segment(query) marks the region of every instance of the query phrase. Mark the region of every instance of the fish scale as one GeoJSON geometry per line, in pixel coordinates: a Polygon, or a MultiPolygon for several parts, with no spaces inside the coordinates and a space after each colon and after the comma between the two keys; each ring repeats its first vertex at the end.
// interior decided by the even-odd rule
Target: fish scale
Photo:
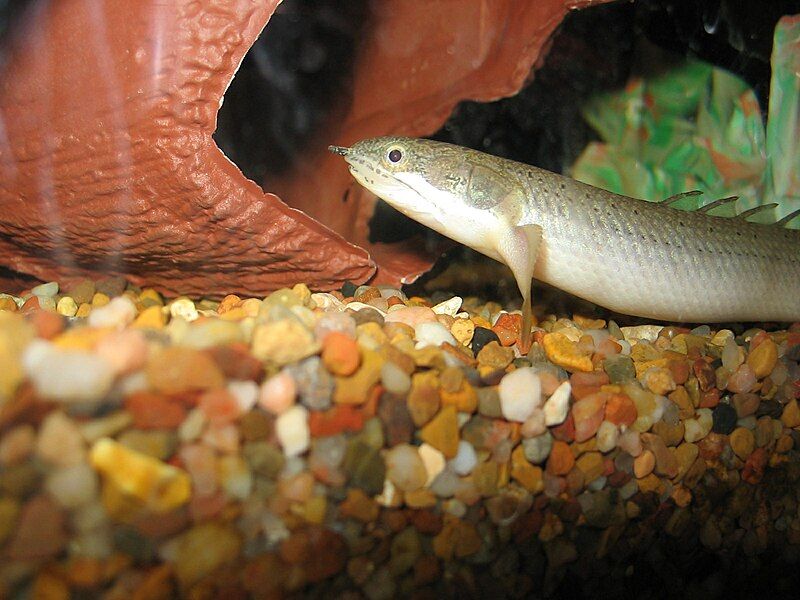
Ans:
{"type": "Polygon", "coordinates": [[[360,141],[351,148],[331,147],[332,151],[344,155],[356,180],[400,211],[447,236],[509,265],[529,306],[530,290],[525,288],[526,260],[534,259],[533,278],[620,313],[674,322],[800,321],[800,231],[673,208],[666,203],[654,203],[615,194],[539,168],[442,142],[398,137],[384,137],[360,141]],[[391,156],[399,161],[390,160],[388,151],[400,150],[391,156]]]}

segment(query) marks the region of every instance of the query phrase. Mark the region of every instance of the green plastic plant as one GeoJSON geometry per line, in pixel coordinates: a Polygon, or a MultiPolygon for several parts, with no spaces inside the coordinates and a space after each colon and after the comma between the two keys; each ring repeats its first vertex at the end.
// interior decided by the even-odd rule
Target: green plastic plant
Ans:
{"type": "MultiPolygon", "coordinates": [[[[740,196],[736,204],[715,209],[716,214],[734,214],[761,204],[778,203],[777,209],[760,212],[753,220],[772,222],[800,207],[800,54],[800,17],[784,17],[777,24],[774,36],[768,117],[765,127],[755,93],[745,82],[723,70],[697,60],[689,60],[654,77],[631,80],[623,90],[596,96],[583,109],[584,117],[597,131],[604,142],[589,144],[572,168],[572,176],[582,181],[625,195],[656,201],[689,190],[702,190],[703,195],[684,198],[674,206],[690,210],[716,199],[734,195],[740,196]]],[[[800,227],[800,217],[789,226],[800,227]]]]}

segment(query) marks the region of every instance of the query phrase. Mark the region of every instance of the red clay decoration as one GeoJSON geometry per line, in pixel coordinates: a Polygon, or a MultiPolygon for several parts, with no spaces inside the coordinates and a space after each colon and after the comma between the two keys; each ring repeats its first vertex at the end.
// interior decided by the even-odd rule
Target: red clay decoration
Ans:
{"type": "Polygon", "coordinates": [[[521,86],[551,33],[569,9],[590,3],[576,0],[537,1],[487,0],[465,3],[455,0],[387,0],[373,3],[375,14],[360,49],[350,105],[345,98],[337,121],[322,132],[293,176],[267,183],[295,208],[245,178],[218,148],[212,138],[221,99],[240,62],[273,13],[278,0],[214,2],[207,0],[142,1],[106,0],[90,3],[62,1],[35,3],[10,40],[0,76],[0,286],[19,282],[21,277],[64,281],[81,276],[124,275],[135,284],[157,287],[161,292],[219,296],[234,292],[257,295],[303,280],[318,289],[337,287],[345,280],[361,282],[373,276],[378,262],[382,281],[411,280],[430,266],[433,258],[405,246],[370,246],[366,224],[375,201],[356,189],[345,204],[343,194],[352,183],[342,162],[322,150],[330,143],[350,143],[359,138],[390,133],[425,135],[439,128],[459,99],[489,100],[515,93],[521,86]]]}

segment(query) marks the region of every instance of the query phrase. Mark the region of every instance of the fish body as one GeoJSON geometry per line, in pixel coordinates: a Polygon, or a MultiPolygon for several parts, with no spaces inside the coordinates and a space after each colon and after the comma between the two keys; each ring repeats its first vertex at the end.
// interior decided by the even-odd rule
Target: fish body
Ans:
{"type": "Polygon", "coordinates": [[[539,168],[449,144],[411,138],[387,137],[364,140],[349,148],[330,148],[344,156],[356,180],[404,214],[451,238],[510,266],[526,302],[522,311],[530,310],[530,288],[533,277],[616,312],[654,319],[679,322],[792,321],[800,319],[800,231],[672,208],[665,203],[654,203],[619,195],[539,168]]]}

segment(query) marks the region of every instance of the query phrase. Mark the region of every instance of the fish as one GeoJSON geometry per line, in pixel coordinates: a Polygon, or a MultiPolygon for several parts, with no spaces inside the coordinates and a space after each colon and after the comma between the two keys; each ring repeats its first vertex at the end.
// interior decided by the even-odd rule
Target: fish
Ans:
{"type": "Polygon", "coordinates": [[[709,210],[736,198],[721,199],[692,212],[670,206],[680,195],[658,203],[620,195],[546,170],[460,146],[424,139],[389,136],[361,140],[349,147],[329,146],[329,150],[344,157],[354,180],[408,217],[511,268],[522,297],[522,344],[529,344],[532,326],[532,285],[534,278],[617,313],[676,323],[791,322],[800,320],[800,231],[783,227],[800,212],[791,213],[775,224],[760,224],[746,220],[764,206],[731,218],[709,214],[709,210]]]}

